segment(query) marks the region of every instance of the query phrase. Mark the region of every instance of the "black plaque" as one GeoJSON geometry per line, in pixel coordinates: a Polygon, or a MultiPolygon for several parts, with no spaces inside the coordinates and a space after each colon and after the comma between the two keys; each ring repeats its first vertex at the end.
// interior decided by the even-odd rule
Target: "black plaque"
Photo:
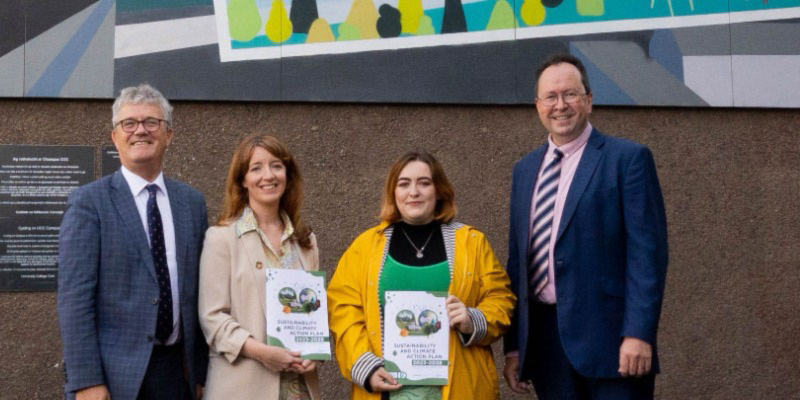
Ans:
{"type": "Polygon", "coordinates": [[[57,289],[58,251],[58,239],[61,217],[51,216],[44,217],[21,217],[3,218],[0,228],[0,291],[48,291],[57,289]]]}
{"type": "Polygon", "coordinates": [[[0,291],[36,291],[55,290],[57,286],[58,233],[69,193],[78,187],[95,180],[94,148],[87,146],[36,146],[0,145],[0,291]]]}
{"type": "Polygon", "coordinates": [[[105,176],[113,173],[120,169],[121,163],[119,158],[119,154],[115,146],[102,146],[101,163],[101,176],[105,176]]]}

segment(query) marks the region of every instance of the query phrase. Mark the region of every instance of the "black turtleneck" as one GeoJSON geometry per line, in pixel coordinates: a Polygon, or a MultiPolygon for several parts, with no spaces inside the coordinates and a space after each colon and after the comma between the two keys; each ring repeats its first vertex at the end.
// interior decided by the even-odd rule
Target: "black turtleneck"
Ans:
{"type": "Polygon", "coordinates": [[[447,260],[443,236],[441,230],[441,223],[436,220],[424,225],[412,225],[399,221],[393,224],[394,229],[389,248],[389,253],[394,260],[403,264],[411,266],[427,266],[437,264],[447,260]],[[422,248],[427,240],[428,242],[423,251],[423,258],[416,258],[417,250],[413,247],[422,248]],[[409,241],[413,241],[413,246],[409,241]]]}

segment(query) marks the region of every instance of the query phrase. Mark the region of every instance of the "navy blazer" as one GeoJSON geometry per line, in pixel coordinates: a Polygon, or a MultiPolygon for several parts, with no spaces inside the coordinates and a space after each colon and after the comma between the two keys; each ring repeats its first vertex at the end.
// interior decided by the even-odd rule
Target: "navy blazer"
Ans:
{"type": "MultiPolygon", "coordinates": [[[[135,399],[144,376],[154,344],[159,288],[148,240],[131,192],[121,172],[117,172],[77,189],[70,195],[60,232],[58,291],[58,310],[67,376],[65,391],[70,399],[76,390],[100,384],[106,384],[113,400],[135,399]]],[[[181,182],[165,179],[174,224],[181,320],[181,330],[188,369],[190,387],[205,383],[208,360],[208,349],[201,331],[197,314],[198,272],[199,260],[208,223],[205,200],[200,192],[181,182]]]]}
{"type": "MultiPolygon", "coordinates": [[[[627,140],[605,136],[595,129],[591,134],[568,192],[554,248],[558,329],[565,352],[574,368],[583,376],[608,378],[619,377],[619,348],[624,336],[640,338],[653,346],[653,372],[659,372],[656,340],[668,263],[667,230],[664,204],[653,157],[648,148],[627,140]]],[[[518,302],[513,314],[511,328],[504,341],[505,352],[519,351],[521,360],[525,360],[529,326],[539,322],[529,320],[529,304],[527,258],[531,200],[539,170],[548,147],[546,143],[515,164],[511,192],[508,273],[518,302]]]]}

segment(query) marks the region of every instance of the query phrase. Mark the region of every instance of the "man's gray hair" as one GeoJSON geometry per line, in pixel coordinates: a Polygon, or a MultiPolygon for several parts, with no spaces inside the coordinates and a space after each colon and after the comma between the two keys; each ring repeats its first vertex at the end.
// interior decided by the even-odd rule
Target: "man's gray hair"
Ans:
{"type": "Polygon", "coordinates": [[[133,86],[122,89],[120,95],[115,101],[112,107],[112,126],[115,127],[118,122],[118,113],[123,105],[131,104],[135,105],[144,104],[154,104],[160,107],[168,128],[172,127],[172,107],[167,100],[158,90],[146,83],[137,86],[133,86]]]}

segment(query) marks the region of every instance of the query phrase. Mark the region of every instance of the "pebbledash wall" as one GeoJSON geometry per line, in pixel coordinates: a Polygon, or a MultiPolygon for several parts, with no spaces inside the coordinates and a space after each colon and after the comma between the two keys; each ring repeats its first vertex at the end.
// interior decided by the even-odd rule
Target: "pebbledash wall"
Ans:
{"type": "MultiPolygon", "coordinates": [[[[648,145],[654,151],[667,208],[670,238],[670,264],[659,339],[663,372],[656,382],[658,399],[787,399],[800,397],[800,295],[800,211],[800,113],[796,110],[752,109],[624,108],[598,107],[591,117],[596,127],[615,136],[626,137],[648,145]]],[[[460,220],[486,232],[501,262],[507,259],[508,196],[512,163],[546,139],[532,106],[457,106],[175,102],[175,140],[167,155],[166,174],[191,184],[206,194],[212,218],[220,211],[226,169],[234,146],[241,137],[255,131],[273,133],[287,142],[299,161],[306,179],[304,217],[320,238],[321,264],[331,277],[339,257],[358,233],[375,224],[383,178],[392,159],[407,149],[421,148],[433,152],[443,163],[456,189],[460,220]]],[[[0,292],[0,399],[61,399],[64,378],[55,292],[0,292]]],[[[0,99],[0,144],[63,145],[91,145],[97,149],[110,143],[110,101],[0,99]]],[[[345,399],[350,389],[334,362],[327,362],[321,370],[325,399],[345,399]]],[[[501,383],[501,398],[518,399],[507,388],[501,383]]],[[[499,348],[495,343],[499,374],[503,364],[499,348]]]]}

